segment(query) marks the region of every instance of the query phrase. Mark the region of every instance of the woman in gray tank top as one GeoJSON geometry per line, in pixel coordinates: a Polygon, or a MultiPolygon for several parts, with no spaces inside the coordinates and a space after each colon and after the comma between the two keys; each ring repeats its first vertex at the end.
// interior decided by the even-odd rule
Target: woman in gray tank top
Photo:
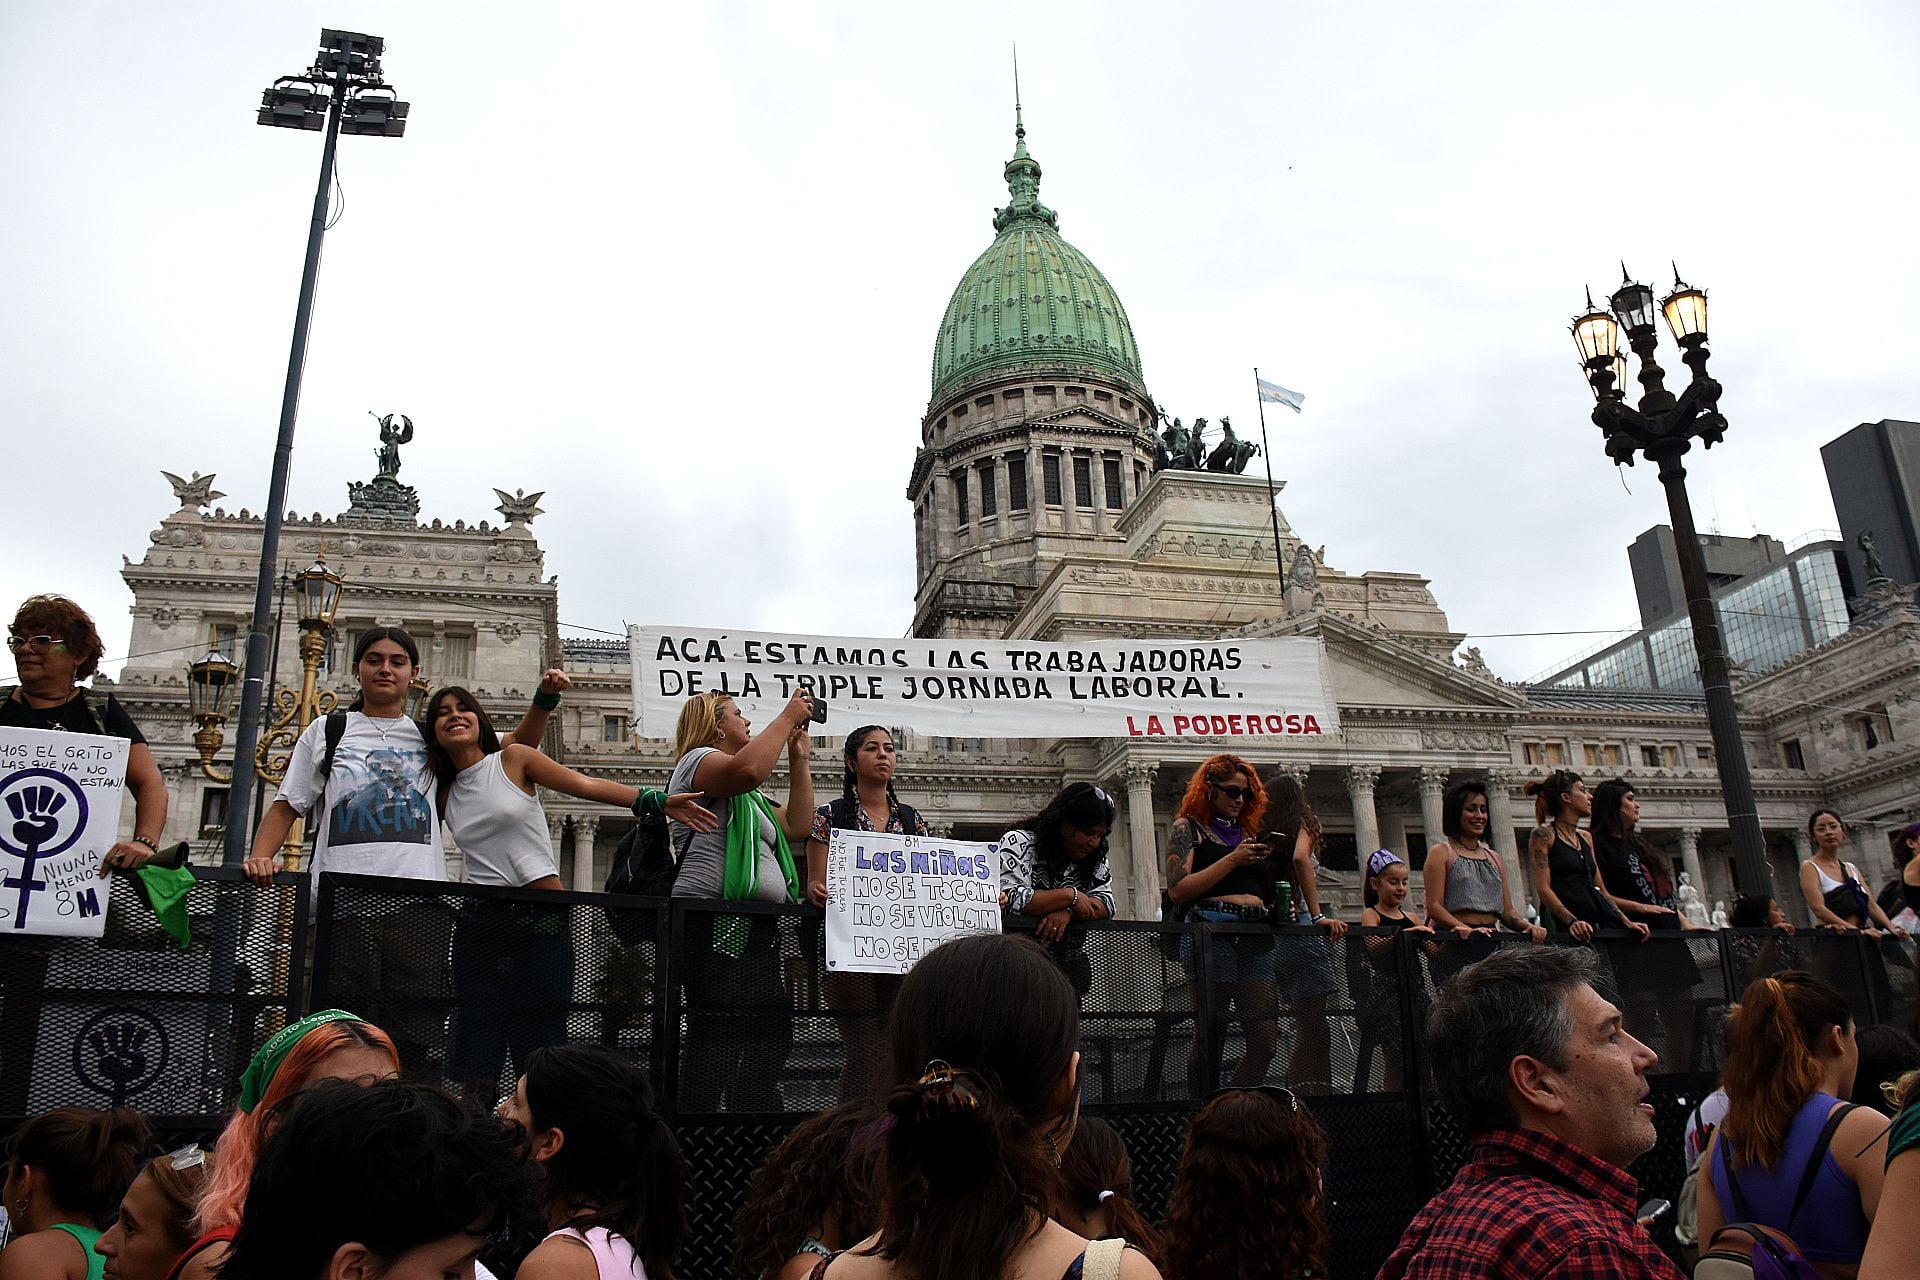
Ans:
{"type": "Polygon", "coordinates": [[[1451,787],[1443,800],[1442,827],[1445,839],[1430,848],[1423,869],[1427,918],[1436,929],[1453,933],[1429,962],[1436,988],[1469,964],[1492,953],[1496,929],[1502,925],[1538,944],[1545,940],[1547,932],[1514,911],[1498,855],[1485,841],[1490,819],[1486,785],[1470,778],[1451,787]]]}

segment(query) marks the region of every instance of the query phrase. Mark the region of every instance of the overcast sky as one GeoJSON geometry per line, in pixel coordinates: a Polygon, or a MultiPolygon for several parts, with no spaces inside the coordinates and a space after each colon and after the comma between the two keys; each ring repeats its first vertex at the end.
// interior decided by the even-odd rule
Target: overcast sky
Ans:
{"type": "Polygon", "coordinates": [[[1920,117],[1920,11],[1909,4],[1016,5],[175,3],[17,0],[0,17],[1,408],[9,447],[0,602],[58,589],[92,608],[114,656],[124,652],[130,596],[117,572],[174,504],[159,470],[216,472],[228,510],[263,505],[321,138],[252,124],[261,88],[308,65],[323,24],[384,35],[388,78],[414,107],[405,139],[342,139],[343,210],[327,241],[288,505],[334,515],[375,467],[371,410],[410,414],[418,431],[402,470],[432,518],[494,519],[492,487],[546,491],[535,530],[560,581],[562,623],[617,632],[627,621],[893,636],[911,624],[914,535],[904,489],[926,403],[934,332],[956,280],[988,242],[1012,140],[1009,44],[1018,39],[1030,145],[1063,234],[1102,267],[1129,309],[1149,386],[1171,413],[1256,425],[1250,368],[1307,394],[1305,415],[1268,416],[1285,515],[1341,571],[1417,571],[1502,676],[1523,679],[1605,637],[1638,621],[1624,547],[1667,509],[1646,463],[1619,477],[1604,455],[1566,327],[1586,284],[1611,289],[1621,260],[1660,287],[1671,259],[1712,297],[1713,363],[1731,425],[1725,445],[1693,460],[1700,527],[1788,538],[1836,525],[1817,447],[1860,421],[1920,417],[1913,126],[1920,117]]]}

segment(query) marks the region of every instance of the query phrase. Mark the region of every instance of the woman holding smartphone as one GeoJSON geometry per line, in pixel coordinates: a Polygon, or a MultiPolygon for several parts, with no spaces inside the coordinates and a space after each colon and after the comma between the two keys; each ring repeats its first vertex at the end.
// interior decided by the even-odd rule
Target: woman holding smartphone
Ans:
{"type": "MultiPolygon", "coordinates": [[[[1168,894],[1185,919],[1220,924],[1269,923],[1277,882],[1267,846],[1255,837],[1267,810],[1267,796],[1251,765],[1237,756],[1222,754],[1205,761],[1191,778],[1170,832],[1166,867],[1168,894]]],[[[1275,940],[1270,928],[1218,936],[1212,951],[1215,1005],[1224,1015],[1230,1010],[1244,1028],[1246,1052],[1231,1074],[1235,1088],[1262,1082],[1277,1050],[1275,940]]],[[[1192,935],[1182,938],[1181,962],[1192,972],[1192,935]]]]}

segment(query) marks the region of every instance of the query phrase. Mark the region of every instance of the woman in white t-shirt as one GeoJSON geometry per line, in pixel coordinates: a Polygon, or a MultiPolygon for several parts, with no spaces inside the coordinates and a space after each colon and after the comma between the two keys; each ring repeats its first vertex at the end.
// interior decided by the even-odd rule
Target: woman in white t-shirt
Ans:
{"type": "MultiPolygon", "coordinates": [[[[270,885],[281,846],[298,818],[306,817],[314,881],[325,871],[445,881],[445,858],[424,739],[417,724],[404,713],[408,689],[418,673],[419,647],[401,627],[377,626],[360,633],[353,648],[353,670],[361,691],[345,711],[314,720],[297,741],[276,799],[261,816],[244,870],[253,884],[270,885]],[[338,737],[329,750],[329,723],[338,737]]],[[[438,1001],[445,997],[450,916],[439,899],[426,897],[354,909],[333,921],[329,1000],[353,1005],[390,1032],[404,1072],[420,1072],[445,1032],[438,1001]]]]}
{"type": "MultiPolygon", "coordinates": [[[[676,762],[669,791],[698,790],[721,823],[714,832],[694,833],[672,821],[668,831],[679,862],[671,896],[692,899],[797,903],[803,888],[793,854],[809,837],[814,806],[809,760],[810,701],[804,690],[796,690],[789,702],[758,735],[732,696],[714,691],[693,696],[682,708],[676,729],[676,762]],[[779,806],[759,792],[779,760],[784,745],[790,776],[788,804],[779,806]]],[[[685,937],[687,1030],[680,1087],[680,1110],[781,1110],[776,1080],[790,1049],[794,1011],[781,982],[781,919],[777,916],[694,912],[687,915],[685,937]]]]}
{"type": "MultiPolygon", "coordinates": [[[[452,685],[435,692],[425,711],[429,761],[437,783],[436,808],[464,857],[467,883],[512,888],[561,890],[547,816],[535,786],[578,798],[630,808],[637,814],[658,804],[697,830],[712,830],[717,821],[688,794],[671,797],[584,775],[555,762],[526,740],[502,742],[488,714],[471,691],[452,685]]],[[[564,1041],[573,980],[573,948],[565,906],[485,898],[463,900],[453,938],[451,960],[454,1006],[446,1072],[474,1099],[490,1107],[498,1097],[502,1067],[508,1058],[523,1066],[533,1048],[564,1041]]],[[[534,706],[543,722],[569,681],[556,669],[547,673],[534,706]]]]}

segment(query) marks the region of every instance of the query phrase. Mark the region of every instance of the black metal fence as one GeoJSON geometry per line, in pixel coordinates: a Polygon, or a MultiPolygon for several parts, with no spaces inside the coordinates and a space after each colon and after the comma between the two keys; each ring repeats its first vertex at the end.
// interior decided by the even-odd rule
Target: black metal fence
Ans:
{"type": "Polygon", "coordinates": [[[310,884],[305,876],[280,875],[268,891],[249,887],[237,870],[199,868],[187,902],[192,941],[186,950],[160,928],[129,877],[115,875],[109,888],[106,933],[100,940],[44,937],[0,937],[0,1128],[10,1132],[22,1119],[59,1105],[130,1105],[143,1111],[163,1131],[197,1132],[219,1127],[232,1108],[240,1072],[263,1041],[302,1011],[310,884]]]}
{"type": "MultiPolygon", "coordinates": [[[[303,1008],[345,1006],[384,1027],[400,1046],[403,1068],[486,1104],[512,1087],[518,1063],[533,1046],[565,1040],[600,1042],[629,1055],[656,1079],[689,1159],[694,1237],[681,1270],[693,1278],[730,1276],[734,1218],[750,1172],[799,1119],[890,1082],[883,1025],[900,980],[828,972],[818,913],[769,905],[679,902],[332,875],[319,882],[310,997],[302,998],[307,907],[305,878],[283,876],[270,893],[250,890],[225,871],[205,871],[191,901],[195,945],[185,954],[155,929],[126,924],[149,916],[118,883],[102,942],[0,941],[0,1127],[58,1103],[127,1101],[174,1129],[215,1128],[226,1115],[240,1067],[265,1036],[303,1008]]],[[[1519,938],[1464,942],[1353,928],[1337,940],[1316,929],[1116,922],[1072,929],[1052,950],[1081,999],[1084,1106],[1110,1119],[1130,1143],[1136,1197],[1149,1218],[1163,1212],[1191,1112],[1225,1083],[1286,1083],[1302,1094],[1326,1130],[1336,1277],[1371,1276],[1417,1208],[1465,1161],[1466,1140],[1428,1090],[1421,1026],[1434,992],[1466,965],[1519,938]]],[[[1652,1079],[1660,1144],[1635,1166],[1646,1195],[1672,1197],[1683,1175],[1680,1132],[1691,1104],[1714,1086],[1726,1005],[1751,979],[1797,966],[1818,971],[1847,995],[1861,1021],[1906,1023],[1916,992],[1911,951],[1850,936],[1723,931],[1595,940],[1630,1030],[1662,1055],[1652,1079]]]]}

